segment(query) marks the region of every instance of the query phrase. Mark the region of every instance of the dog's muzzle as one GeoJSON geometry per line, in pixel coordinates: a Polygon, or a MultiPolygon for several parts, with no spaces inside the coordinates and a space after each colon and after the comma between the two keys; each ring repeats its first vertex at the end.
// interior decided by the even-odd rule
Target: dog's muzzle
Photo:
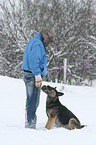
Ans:
{"type": "Polygon", "coordinates": [[[42,90],[44,91],[47,87],[44,85],[43,87],[42,85],[42,90]]]}
{"type": "Polygon", "coordinates": [[[45,93],[49,93],[50,91],[46,85],[45,85],[41,87],[43,88],[42,89],[45,93]]]}
{"type": "Polygon", "coordinates": [[[55,90],[51,89],[50,91],[49,87],[48,87],[44,85],[42,88],[43,91],[51,97],[55,97],[56,95],[56,94],[55,90]]]}

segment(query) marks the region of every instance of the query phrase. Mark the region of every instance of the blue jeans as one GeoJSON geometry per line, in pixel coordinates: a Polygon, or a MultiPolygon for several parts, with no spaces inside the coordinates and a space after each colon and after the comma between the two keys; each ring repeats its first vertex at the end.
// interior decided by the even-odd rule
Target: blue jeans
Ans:
{"type": "Polygon", "coordinates": [[[35,85],[35,78],[33,74],[28,72],[24,72],[23,80],[24,80],[26,88],[26,93],[27,97],[26,102],[26,120],[29,124],[33,121],[31,120],[35,120],[34,124],[35,122],[36,124],[36,111],[39,104],[40,96],[41,87],[39,88],[38,89],[35,85]]]}

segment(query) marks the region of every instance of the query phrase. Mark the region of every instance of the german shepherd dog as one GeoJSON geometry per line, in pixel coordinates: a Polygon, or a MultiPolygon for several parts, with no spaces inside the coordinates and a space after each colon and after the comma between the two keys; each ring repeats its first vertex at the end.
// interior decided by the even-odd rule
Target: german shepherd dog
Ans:
{"type": "Polygon", "coordinates": [[[84,127],[86,125],[82,125],[81,127],[81,124],[78,118],[69,110],[63,105],[60,102],[58,97],[64,95],[64,93],[60,92],[57,91],[56,88],[51,87],[48,85],[49,86],[44,85],[43,87],[42,85],[42,91],[46,93],[47,95],[46,107],[46,111],[48,118],[47,124],[46,124],[45,128],[50,129],[54,123],[55,123],[57,127],[63,127],[68,129],[71,130],[77,128],[75,129],[80,129],[84,127]]]}

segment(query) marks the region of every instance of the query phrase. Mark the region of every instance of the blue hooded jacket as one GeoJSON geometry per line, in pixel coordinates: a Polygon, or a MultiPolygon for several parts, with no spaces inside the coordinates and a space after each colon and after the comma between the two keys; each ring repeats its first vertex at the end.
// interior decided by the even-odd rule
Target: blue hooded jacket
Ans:
{"type": "Polygon", "coordinates": [[[45,50],[46,52],[46,50],[42,41],[42,37],[41,34],[36,34],[36,36],[31,39],[26,46],[25,51],[23,57],[23,63],[21,69],[23,70],[27,70],[32,72],[34,76],[37,75],[41,74],[43,78],[47,73],[47,58],[45,50]]]}

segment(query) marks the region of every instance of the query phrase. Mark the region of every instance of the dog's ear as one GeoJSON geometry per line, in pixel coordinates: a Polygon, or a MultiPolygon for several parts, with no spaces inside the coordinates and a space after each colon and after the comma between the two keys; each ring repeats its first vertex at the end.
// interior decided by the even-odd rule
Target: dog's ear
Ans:
{"type": "Polygon", "coordinates": [[[60,92],[58,92],[56,93],[58,97],[64,95],[64,93],[60,92]]]}

